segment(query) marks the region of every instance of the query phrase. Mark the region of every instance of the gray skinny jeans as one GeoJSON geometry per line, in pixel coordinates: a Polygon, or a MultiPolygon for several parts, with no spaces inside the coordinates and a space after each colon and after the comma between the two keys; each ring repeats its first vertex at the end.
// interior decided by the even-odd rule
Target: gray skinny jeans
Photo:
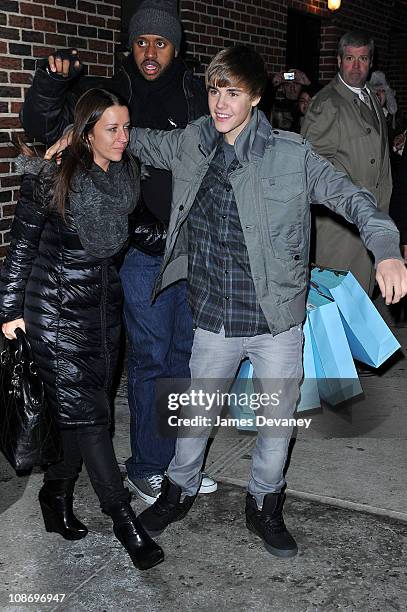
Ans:
{"type": "MultiPolygon", "coordinates": [[[[204,383],[205,392],[228,392],[240,363],[247,356],[253,365],[253,380],[256,391],[270,394],[280,390],[278,407],[269,406],[255,412],[267,417],[288,418],[294,414],[299,395],[299,388],[303,373],[302,360],[303,332],[301,324],[275,336],[264,334],[252,337],[225,337],[223,327],[220,333],[214,333],[198,328],[195,333],[190,363],[191,377],[191,389],[202,388],[204,383]]],[[[289,443],[292,433],[292,427],[271,428],[264,426],[258,428],[256,443],[252,456],[251,470],[247,489],[255,498],[260,508],[265,494],[272,492],[279,492],[285,483],[283,472],[287,456],[289,443]]],[[[193,427],[192,437],[178,437],[174,457],[166,471],[170,481],[180,486],[184,494],[190,496],[195,495],[200,485],[201,471],[207,441],[212,427],[193,427]]],[[[185,407],[179,416],[190,417],[197,413],[195,408],[185,407]]],[[[210,416],[214,419],[222,410],[222,405],[211,408],[210,416]]]]}

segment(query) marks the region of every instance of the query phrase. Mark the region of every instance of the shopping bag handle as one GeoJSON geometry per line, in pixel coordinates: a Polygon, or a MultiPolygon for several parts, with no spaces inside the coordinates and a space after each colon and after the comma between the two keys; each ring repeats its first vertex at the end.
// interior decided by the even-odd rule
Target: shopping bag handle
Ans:
{"type": "Polygon", "coordinates": [[[349,273],[345,269],[344,271],[340,270],[338,270],[327,267],[313,263],[310,264],[312,270],[313,269],[317,269],[322,271],[326,270],[327,271],[333,272],[336,276],[345,276],[349,273]]]}
{"type": "Polygon", "coordinates": [[[309,284],[317,293],[326,299],[332,302],[336,301],[332,298],[333,297],[327,295],[321,290],[319,285],[313,281],[311,279],[309,283],[309,284]]]}

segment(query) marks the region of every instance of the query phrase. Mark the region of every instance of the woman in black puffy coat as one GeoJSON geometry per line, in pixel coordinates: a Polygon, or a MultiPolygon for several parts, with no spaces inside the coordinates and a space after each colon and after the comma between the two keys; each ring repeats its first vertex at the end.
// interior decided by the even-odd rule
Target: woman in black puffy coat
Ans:
{"type": "Polygon", "coordinates": [[[61,432],[64,459],[47,469],[39,498],[46,529],[71,540],[84,538],[89,530],[73,515],[73,490],[83,460],[103,511],[112,517],[114,533],[127,550],[134,564],[141,569],[147,569],[163,560],[163,552],[141,527],[130,505],[130,494],[123,486],[110,435],[110,387],[119,347],[122,293],[115,258],[125,245],[128,235],[128,215],[135,207],[139,191],[139,171],[136,163],[125,151],[128,142],[129,110],[116,96],[102,89],[93,89],[85,93],[77,103],[71,145],[60,167],[38,158],[19,156],[18,161],[23,174],[21,193],[11,231],[11,244],[0,275],[0,312],[3,334],[14,339],[16,327],[23,328],[30,340],[39,372],[44,382],[47,399],[54,411],[61,432]]]}

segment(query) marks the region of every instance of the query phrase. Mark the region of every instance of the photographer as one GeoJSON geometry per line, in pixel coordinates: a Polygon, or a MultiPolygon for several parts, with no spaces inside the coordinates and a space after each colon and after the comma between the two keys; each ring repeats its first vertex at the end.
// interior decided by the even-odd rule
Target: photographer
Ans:
{"type": "Polygon", "coordinates": [[[270,120],[273,126],[285,130],[293,131],[298,111],[298,100],[304,86],[309,86],[311,82],[303,71],[293,68],[291,68],[286,71],[275,74],[272,78],[272,85],[277,91],[280,90],[284,98],[275,100],[271,111],[270,120]]]}

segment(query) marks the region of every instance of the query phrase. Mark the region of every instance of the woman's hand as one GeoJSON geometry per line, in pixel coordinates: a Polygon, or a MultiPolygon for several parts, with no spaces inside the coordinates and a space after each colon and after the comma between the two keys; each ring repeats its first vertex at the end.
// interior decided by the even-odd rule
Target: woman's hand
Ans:
{"type": "Polygon", "coordinates": [[[72,130],[70,129],[57,141],[49,148],[47,150],[43,159],[50,160],[56,155],[56,163],[60,165],[62,151],[70,145],[72,137],[72,130]]]}
{"type": "Polygon", "coordinates": [[[2,331],[5,337],[9,339],[16,339],[15,331],[16,327],[21,329],[25,332],[25,323],[23,318],[20,318],[3,324],[2,327],[2,331]]]}

